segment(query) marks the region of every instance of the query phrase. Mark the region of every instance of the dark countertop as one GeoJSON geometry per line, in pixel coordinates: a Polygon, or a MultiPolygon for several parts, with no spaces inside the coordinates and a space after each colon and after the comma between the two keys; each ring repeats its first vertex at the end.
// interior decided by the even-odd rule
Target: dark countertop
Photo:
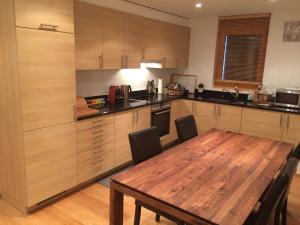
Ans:
{"type": "Polygon", "coordinates": [[[91,115],[83,116],[77,118],[78,121],[95,117],[124,111],[155,104],[163,102],[170,101],[177,99],[184,99],[189,100],[206,102],[220,104],[244,107],[272,111],[289,113],[300,114],[300,109],[287,108],[283,107],[273,106],[264,106],[258,105],[254,103],[250,103],[245,101],[241,101],[237,103],[225,101],[223,99],[213,98],[199,97],[195,98],[194,95],[190,95],[177,97],[165,95],[159,95],[144,97],[135,97],[135,99],[140,101],[128,101],[124,103],[115,105],[109,103],[90,106],[93,108],[99,110],[97,113],[91,115]]]}

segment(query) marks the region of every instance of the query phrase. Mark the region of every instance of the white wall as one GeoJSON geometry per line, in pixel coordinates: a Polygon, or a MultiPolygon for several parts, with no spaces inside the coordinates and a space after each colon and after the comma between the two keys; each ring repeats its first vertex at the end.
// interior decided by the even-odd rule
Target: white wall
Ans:
{"type": "MultiPolygon", "coordinates": [[[[300,20],[300,14],[295,12],[278,12],[272,13],[266,61],[263,84],[278,87],[300,87],[300,42],[289,43],[287,42],[283,42],[284,24],[287,21],[300,20]]],[[[213,89],[213,81],[214,65],[216,42],[217,35],[218,17],[207,17],[205,18],[201,18],[191,21],[191,27],[192,31],[191,36],[190,59],[190,68],[185,72],[198,75],[198,83],[203,83],[207,89],[213,89]]]]}
{"type": "Polygon", "coordinates": [[[173,70],[161,69],[153,69],[149,70],[145,69],[121,69],[123,70],[93,71],[77,71],[77,95],[86,97],[91,96],[103,95],[108,94],[109,86],[114,85],[130,84],[133,90],[146,90],[146,85],[148,80],[155,80],[156,83],[158,78],[163,79],[165,85],[169,81],[170,77],[170,74],[174,72],[173,70]]]}

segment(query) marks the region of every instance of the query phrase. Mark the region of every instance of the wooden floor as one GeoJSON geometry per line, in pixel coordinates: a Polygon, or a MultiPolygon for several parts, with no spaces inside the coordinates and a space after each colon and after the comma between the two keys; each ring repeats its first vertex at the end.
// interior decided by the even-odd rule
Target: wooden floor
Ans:
{"type": "MultiPolygon", "coordinates": [[[[109,213],[109,189],[98,184],[94,184],[83,190],[50,206],[30,215],[23,215],[13,208],[9,206],[2,200],[0,200],[0,224],[3,225],[108,225],[109,223],[108,217],[109,213]]],[[[300,176],[297,174],[293,182],[289,199],[288,225],[300,225],[300,176]]],[[[134,199],[127,197],[126,196],[125,201],[124,224],[127,225],[133,225],[134,205],[134,199]]],[[[154,225],[158,224],[163,225],[171,225],[172,223],[164,219],[159,223],[155,223],[154,214],[144,209],[142,211],[141,225],[154,225]]]]}

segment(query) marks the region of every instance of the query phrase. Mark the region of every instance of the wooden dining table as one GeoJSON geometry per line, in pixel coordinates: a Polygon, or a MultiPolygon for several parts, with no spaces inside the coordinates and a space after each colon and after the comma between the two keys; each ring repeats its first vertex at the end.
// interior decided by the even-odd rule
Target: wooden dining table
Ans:
{"type": "Polygon", "coordinates": [[[110,225],[123,225],[124,194],[131,196],[144,203],[194,225],[210,224],[227,225],[242,225],[256,205],[260,197],[285,163],[294,146],[292,144],[231,132],[214,129],[178,145],[112,178],[110,189],[110,225]]]}

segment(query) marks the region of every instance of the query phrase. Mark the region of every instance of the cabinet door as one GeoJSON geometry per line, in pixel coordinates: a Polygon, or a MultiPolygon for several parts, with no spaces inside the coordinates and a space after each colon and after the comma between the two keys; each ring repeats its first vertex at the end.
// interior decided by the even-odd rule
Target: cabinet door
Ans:
{"type": "Polygon", "coordinates": [[[109,9],[103,8],[103,65],[103,69],[119,69],[123,68],[124,60],[123,53],[124,19],[124,14],[121,12],[109,9]]]}
{"type": "Polygon", "coordinates": [[[157,60],[162,62],[167,59],[166,58],[167,40],[168,33],[167,35],[167,28],[166,23],[160,21],[144,18],[143,19],[143,32],[142,36],[143,44],[143,58],[144,60],[153,61],[157,61],[157,60]]]}
{"type": "Polygon", "coordinates": [[[283,134],[282,141],[291,143],[297,145],[299,144],[300,140],[300,115],[290,114],[286,114],[285,119],[285,123],[284,130],[283,134]]]}
{"type": "Polygon", "coordinates": [[[190,28],[186,27],[179,26],[177,27],[176,40],[176,46],[178,61],[178,68],[187,68],[188,66],[189,60],[189,56],[190,38],[190,28]]]}
{"type": "Polygon", "coordinates": [[[76,1],[75,4],[75,32],[76,66],[76,70],[98,70],[102,65],[102,21],[101,8],[96,6],[76,1]]]}
{"type": "Polygon", "coordinates": [[[276,140],[281,140],[282,136],[283,118],[283,114],[281,113],[262,110],[250,109],[244,108],[243,110],[241,124],[241,131],[239,132],[246,134],[260,137],[273,139],[276,140]]]}
{"type": "Polygon", "coordinates": [[[17,28],[17,42],[19,61],[19,70],[22,108],[23,122],[23,129],[26,131],[74,121],[75,115],[75,88],[74,35],[65,33],[55,32],[49,32],[31,29],[17,28]]]}
{"type": "Polygon", "coordinates": [[[230,106],[222,105],[218,105],[217,112],[218,116],[217,117],[217,127],[218,129],[230,131],[235,132],[240,132],[241,119],[242,113],[242,108],[240,107],[230,106]]]}
{"type": "Polygon", "coordinates": [[[195,105],[195,119],[197,124],[198,134],[200,134],[209,130],[216,127],[216,111],[217,105],[210,103],[200,102],[196,102],[195,105]]]}
{"type": "Polygon", "coordinates": [[[148,128],[151,126],[151,114],[150,107],[145,107],[135,110],[136,114],[136,118],[135,130],[138,131],[148,128]]]}
{"type": "Polygon", "coordinates": [[[62,192],[78,184],[77,177],[77,152],[76,139],[75,126],[74,122],[65,124],[27,132],[24,132],[24,144],[26,168],[27,188],[27,206],[31,206],[46,199],[62,192]]]}
{"type": "Polygon", "coordinates": [[[37,0],[15,0],[15,8],[16,26],[21,27],[32,28],[37,29],[44,25],[46,29],[47,28],[53,28],[50,26],[57,26],[57,31],[63,32],[74,33],[73,0],[41,0],[43,1],[37,0]]]}
{"type": "Polygon", "coordinates": [[[176,41],[178,33],[177,29],[177,26],[172,24],[166,24],[166,38],[165,38],[162,40],[164,45],[165,52],[163,62],[163,67],[166,68],[177,68],[178,66],[178,61],[177,50],[178,46],[176,41]]]}
{"type": "Polygon", "coordinates": [[[142,17],[141,17],[134,15],[128,14],[124,14],[124,55],[125,59],[124,66],[126,68],[140,68],[140,64],[142,59],[142,17]]]}
{"type": "Polygon", "coordinates": [[[129,141],[128,134],[134,131],[135,121],[135,116],[134,111],[123,112],[125,113],[116,114],[115,117],[115,165],[118,166],[123,164],[132,160],[131,151],[129,141]]]}

